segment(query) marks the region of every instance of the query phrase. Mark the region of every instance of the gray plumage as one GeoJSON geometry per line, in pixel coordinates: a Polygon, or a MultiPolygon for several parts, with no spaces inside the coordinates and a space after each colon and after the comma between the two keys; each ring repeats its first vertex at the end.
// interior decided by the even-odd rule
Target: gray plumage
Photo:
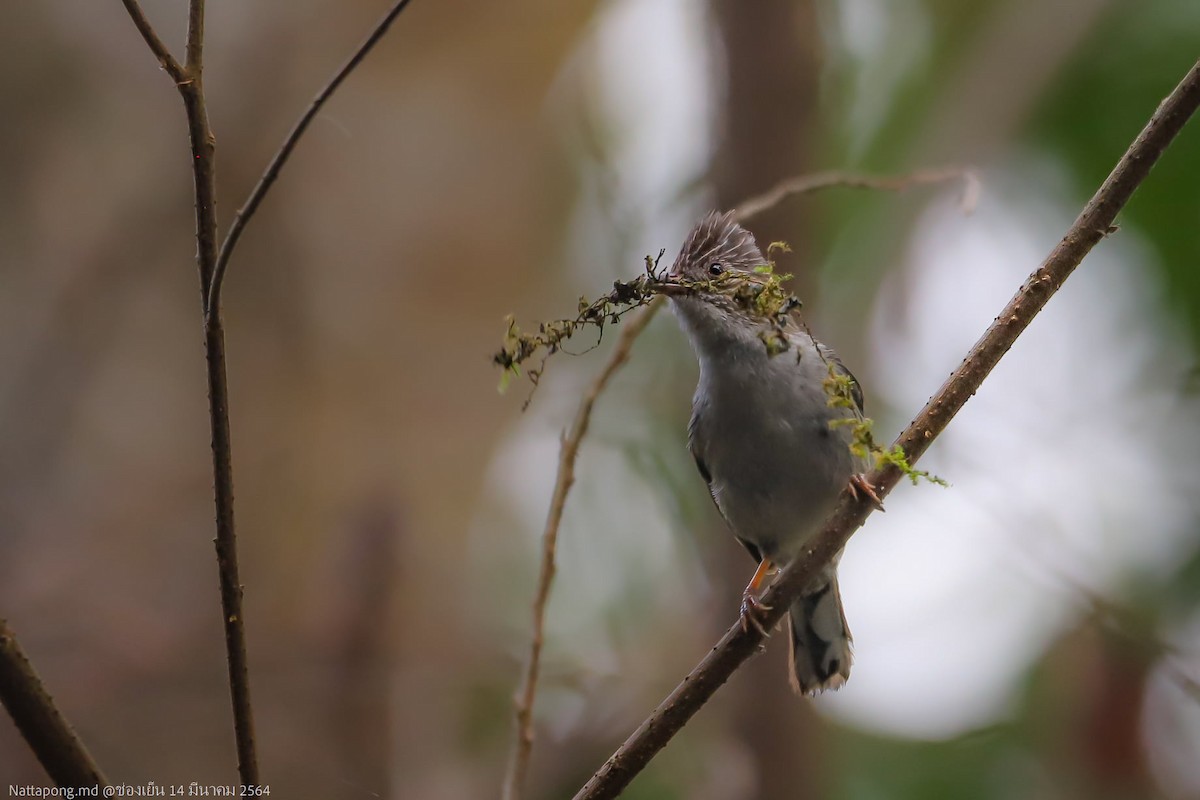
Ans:
{"type": "MultiPolygon", "coordinates": [[[[794,318],[787,327],[789,350],[771,357],[759,334],[767,323],[749,316],[725,296],[672,295],[674,310],[698,357],[700,372],[689,429],[689,446],[715,503],[737,538],[754,557],[782,567],[798,554],[836,504],[838,495],[866,465],[850,453],[848,426],[830,427],[830,421],[861,413],[861,395],[856,393],[857,409],[830,408],[824,386],[830,367],[849,376],[832,351],[820,344],[794,318]]],[[[792,645],[791,672],[793,687],[804,694],[838,687],[848,678],[851,664],[851,641],[838,592],[835,560],[789,609],[792,645]]],[[[669,274],[702,281],[728,271],[748,271],[767,263],[751,234],[735,222],[731,213],[711,213],[692,230],[669,274]]]]}

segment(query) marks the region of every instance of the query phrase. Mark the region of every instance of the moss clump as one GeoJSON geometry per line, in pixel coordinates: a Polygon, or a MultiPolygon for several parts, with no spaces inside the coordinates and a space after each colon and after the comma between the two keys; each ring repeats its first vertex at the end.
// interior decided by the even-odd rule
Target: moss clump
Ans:
{"type": "MultiPolygon", "coordinates": [[[[849,427],[851,432],[850,450],[856,456],[862,458],[872,457],[876,469],[888,464],[901,471],[915,485],[922,479],[941,486],[949,486],[945,480],[926,471],[916,469],[911,466],[903,449],[898,444],[886,450],[873,439],[873,419],[857,414],[830,421],[831,427],[849,427]]],[[[828,364],[828,375],[823,383],[829,407],[850,409],[856,412],[860,409],[861,393],[856,381],[849,373],[830,360],[828,364]]]]}
{"type": "Polygon", "coordinates": [[[630,281],[615,281],[611,291],[594,301],[579,297],[576,317],[540,323],[536,332],[528,333],[521,330],[511,314],[506,317],[506,328],[501,347],[492,357],[492,362],[503,370],[498,390],[503,393],[514,378],[521,376],[523,364],[536,356],[542,355],[536,366],[527,370],[526,375],[535,388],[538,384],[548,358],[563,349],[565,342],[586,327],[595,327],[599,337],[593,347],[599,344],[605,325],[615,324],[629,311],[649,303],[654,298],[658,262],[664,251],[660,251],[658,258],[646,257],[646,272],[630,281]]]}
{"type": "Polygon", "coordinates": [[[927,471],[914,469],[908,461],[907,456],[902,447],[895,445],[889,450],[881,450],[875,454],[876,463],[877,467],[889,464],[898,469],[909,478],[915,486],[921,478],[931,483],[944,487],[949,487],[948,482],[942,478],[927,471]]]}
{"type": "MultiPolygon", "coordinates": [[[[543,373],[547,358],[564,349],[565,342],[586,328],[595,328],[600,339],[607,324],[617,324],[626,313],[651,302],[656,295],[685,292],[726,298],[746,313],[764,320],[766,329],[759,335],[771,356],[785,352],[791,345],[785,331],[789,314],[801,306],[799,299],[787,292],[782,283],[792,276],[775,274],[772,262],[748,272],[729,272],[706,280],[690,280],[674,277],[667,279],[657,270],[663,251],[656,257],[646,256],[644,273],[629,281],[615,281],[611,291],[593,301],[581,296],[575,317],[540,323],[536,331],[524,332],[511,315],[506,318],[506,328],[501,348],[493,354],[492,361],[504,371],[499,385],[503,392],[514,378],[522,376],[522,366],[532,359],[540,357],[535,367],[525,369],[525,375],[536,387],[543,373]]],[[[787,247],[781,243],[774,243],[768,252],[787,247]]]]}

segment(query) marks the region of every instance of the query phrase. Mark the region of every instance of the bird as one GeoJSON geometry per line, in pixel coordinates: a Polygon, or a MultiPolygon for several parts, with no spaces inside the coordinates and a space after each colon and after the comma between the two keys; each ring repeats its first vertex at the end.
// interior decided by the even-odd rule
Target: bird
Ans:
{"type": "MultiPolygon", "coordinates": [[[[677,287],[664,292],[698,359],[699,372],[688,430],[688,448],[722,518],[758,565],[743,594],[740,617],[744,631],[753,625],[765,636],[759,618],[766,609],[758,597],[769,576],[799,554],[835,506],[843,490],[881,506],[877,493],[865,478],[866,458],[851,451],[851,422],[863,418],[862,388],[832,350],[815,339],[794,310],[788,312],[783,328],[787,349],[769,348],[763,335],[772,323],[737,303],[729,292],[706,291],[704,286],[760,275],[768,263],[751,232],[738,223],[734,212],[711,212],[694,225],[664,281],[677,287]],[[831,374],[848,380],[853,402],[831,406],[825,385],[831,374]]],[[[788,607],[790,638],[789,678],[793,689],[804,696],[842,687],[850,675],[853,642],[843,610],[837,579],[839,553],[788,607]]]]}

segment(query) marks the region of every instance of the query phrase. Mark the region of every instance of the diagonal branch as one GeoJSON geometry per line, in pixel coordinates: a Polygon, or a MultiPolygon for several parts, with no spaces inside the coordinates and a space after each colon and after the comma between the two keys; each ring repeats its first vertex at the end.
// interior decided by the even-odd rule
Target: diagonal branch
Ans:
{"type": "MultiPolygon", "coordinates": [[[[515,704],[516,737],[503,788],[503,800],[519,800],[527,776],[533,743],[533,706],[536,694],[544,636],[544,619],[556,568],[556,543],[567,496],[574,481],[574,467],[582,440],[586,434],[595,402],[617,370],[625,363],[634,342],[664,303],[660,296],[637,313],[624,328],[607,362],[585,393],[568,432],[563,435],[555,484],[543,534],[541,567],[533,606],[530,651],[515,704]]],[[[784,181],[764,194],[749,199],[739,206],[735,216],[740,221],[745,221],[777,205],[789,197],[835,187],[845,187],[900,191],[914,185],[963,180],[967,187],[962,206],[968,211],[973,207],[978,181],[970,171],[953,168],[917,172],[900,176],[873,176],[834,172],[795,177],[784,181]]]]}
{"type": "Polygon", "coordinates": [[[158,36],[136,0],[122,0],[125,7],[137,29],[154,55],[159,61],[162,67],[177,85],[182,83],[187,79],[183,68],[170,52],[168,48],[158,36]]]}
{"type": "Polygon", "coordinates": [[[395,19],[409,4],[410,0],[398,0],[377,24],[350,58],[346,61],[329,82],[315,97],[288,134],[244,204],[237,212],[220,250],[213,274],[207,288],[205,311],[208,316],[219,312],[222,285],[232,253],[246,225],[277,178],[282,168],[311,122],[326,102],[384,35],[395,19]]]}
{"type": "Polygon", "coordinates": [[[51,779],[60,787],[108,786],[106,780],[84,746],[58,709],[5,621],[0,618],[0,702],[8,711],[18,729],[51,779]]]}
{"type": "MultiPolygon", "coordinates": [[[[1093,247],[1110,232],[1116,216],[1200,104],[1200,62],[1196,63],[1154,114],[1060,242],[1021,287],[955,371],[896,441],[911,462],[915,462],[968,400],[1019,336],[1093,247]]],[[[576,800],[615,798],[724,683],[737,668],[757,651],[764,637],[752,628],[746,633],[735,623],[702,661],[618,749],[576,795],[576,800]]],[[[763,604],[773,610],[764,614],[763,627],[770,631],[805,585],[840,551],[874,508],[867,500],[857,502],[845,496],[806,552],[789,564],[763,597],[763,604]]],[[[868,476],[882,497],[900,480],[901,471],[890,465],[868,476]]]]}

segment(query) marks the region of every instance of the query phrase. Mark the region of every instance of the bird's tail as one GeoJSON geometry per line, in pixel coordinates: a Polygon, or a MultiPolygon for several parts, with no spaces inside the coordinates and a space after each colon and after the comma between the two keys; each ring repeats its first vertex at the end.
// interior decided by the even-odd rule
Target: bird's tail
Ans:
{"type": "Polygon", "coordinates": [[[792,645],[789,660],[790,679],[793,689],[802,694],[813,694],[822,691],[840,688],[848,679],[852,662],[851,637],[845,618],[835,573],[829,581],[803,594],[790,607],[789,616],[792,645]]]}

